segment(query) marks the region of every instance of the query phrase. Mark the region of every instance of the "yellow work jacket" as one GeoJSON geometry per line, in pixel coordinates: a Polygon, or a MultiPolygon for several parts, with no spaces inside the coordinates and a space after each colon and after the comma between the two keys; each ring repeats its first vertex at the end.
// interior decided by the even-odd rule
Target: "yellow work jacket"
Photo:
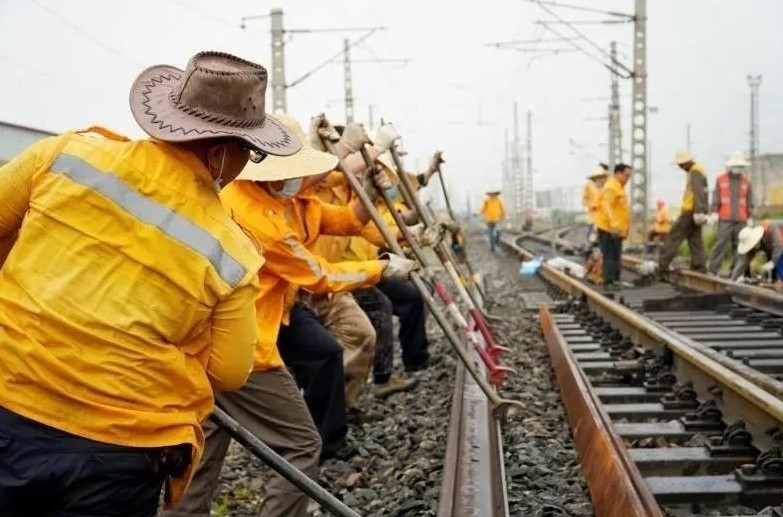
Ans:
{"type": "Polygon", "coordinates": [[[587,217],[589,224],[595,224],[596,215],[600,208],[600,190],[593,180],[589,180],[585,185],[583,192],[583,204],[587,217]]]}
{"type": "Polygon", "coordinates": [[[254,371],[263,371],[283,366],[276,345],[280,324],[289,324],[289,315],[299,288],[314,293],[349,291],[376,284],[380,279],[383,265],[379,260],[331,263],[306,249],[321,235],[349,235],[361,233],[363,226],[351,207],[341,207],[323,203],[315,196],[298,196],[288,201],[272,196],[259,184],[247,181],[234,181],[221,191],[221,200],[234,219],[256,242],[263,250],[265,263],[259,274],[261,294],[256,304],[256,311],[259,339],[256,349],[254,371]]]}
{"type": "Polygon", "coordinates": [[[670,232],[671,226],[669,218],[668,212],[665,206],[657,208],[656,218],[653,227],[653,231],[659,234],[665,234],[670,232]]]}
{"type": "MultiPolygon", "coordinates": [[[[706,173],[702,165],[698,163],[694,163],[686,174],[686,186],[683,197],[681,209],[682,212],[694,212],[696,203],[693,183],[695,175],[700,182],[704,183],[706,189],[706,173]],[[700,179],[697,175],[701,175],[700,179]]],[[[707,207],[703,207],[703,210],[706,211],[707,207]]]]}
{"type": "Polygon", "coordinates": [[[601,191],[600,198],[600,209],[596,215],[596,226],[601,230],[609,232],[614,228],[619,229],[619,235],[624,238],[628,236],[630,221],[630,207],[627,193],[623,184],[613,175],[606,182],[601,191]]]}
{"type": "MultiPolygon", "coordinates": [[[[223,210],[209,172],[192,152],[155,140],[132,141],[94,127],[89,134],[71,133],[39,141],[0,169],[0,241],[18,232],[18,236],[0,271],[0,405],[29,419],[87,439],[126,446],[155,447],[187,443],[194,447],[192,467],[197,466],[204,441],[200,425],[213,410],[213,389],[238,389],[250,373],[256,333],[252,305],[259,292],[257,274],[262,261],[254,246],[223,210]]],[[[187,475],[173,487],[175,500],[183,491],[187,475]]]]}
{"type": "Polygon", "coordinates": [[[490,196],[485,199],[481,211],[481,213],[487,223],[497,223],[505,217],[505,208],[500,196],[490,196]]]}
{"type": "MultiPolygon", "coordinates": [[[[331,173],[312,190],[313,194],[324,203],[339,206],[346,206],[351,198],[350,187],[346,184],[342,172],[335,171],[331,173]]],[[[352,237],[348,236],[321,235],[307,248],[312,252],[330,262],[338,262],[343,261],[352,237]]]]}

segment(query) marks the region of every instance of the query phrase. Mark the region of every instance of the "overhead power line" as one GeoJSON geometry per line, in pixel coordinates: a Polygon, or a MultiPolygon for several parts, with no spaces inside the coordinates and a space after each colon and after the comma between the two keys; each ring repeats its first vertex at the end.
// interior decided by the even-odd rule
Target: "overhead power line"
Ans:
{"type": "Polygon", "coordinates": [[[143,65],[127,55],[90,34],[86,32],[78,26],[57,12],[42,4],[37,0],[29,0],[35,5],[46,12],[52,17],[61,23],[67,26],[79,34],[86,39],[99,46],[111,53],[136,66],[143,67],[143,65]]]}
{"type": "Polygon", "coordinates": [[[635,17],[630,14],[613,11],[599,9],[583,6],[571,4],[565,4],[553,1],[545,0],[527,0],[541,5],[551,5],[549,6],[564,8],[586,12],[601,14],[623,18],[628,21],[632,21],[635,17]]]}

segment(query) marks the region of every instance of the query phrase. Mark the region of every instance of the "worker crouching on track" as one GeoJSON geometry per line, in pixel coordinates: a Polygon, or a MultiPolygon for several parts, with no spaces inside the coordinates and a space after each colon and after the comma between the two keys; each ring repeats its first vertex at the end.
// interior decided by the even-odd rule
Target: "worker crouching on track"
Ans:
{"type": "Polygon", "coordinates": [[[598,236],[603,262],[603,280],[605,288],[612,289],[622,282],[620,276],[621,268],[622,242],[629,234],[630,214],[630,206],[625,186],[632,173],[632,167],[621,163],[615,166],[614,175],[607,180],[601,191],[601,197],[600,209],[596,217],[596,225],[598,229],[598,236]]]}
{"type": "Polygon", "coordinates": [[[732,280],[741,279],[747,270],[756,253],[763,251],[768,261],[761,266],[761,271],[770,275],[772,281],[780,282],[783,278],[783,226],[766,219],[762,224],[754,227],[745,227],[739,233],[739,243],[737,249],[738,259],[731,276],[732,280]]]}
{"type": "Polygon", "coordinates": [[[597,244],[596,218],[600,208],[600,193],[609,175],[605,168],[599,167],[588,175],[588,180],[583,190],[583,204],[588,222],[588,226],[586,235],[585,252],[586,260],[592,255],[592,250],[597,244]]]}
{"type": "Polygon", "coordinates": [[[498,226],[500,222],[506,218],[506,210],[500,195],[500,191],[495,190],[487,192],[482,206],[481,213],[484,218],[487,228],[490,250],[494,252],[498,244],[500,236],[500,230],[498,226]]]}
{"type": "Polygon", "coordinates": [[[677,253],[682,242],[687,240],[690,251],[691,269],[700,272],[706,272],[705,261],[706,263],[704,244],[702,238],[702,227],[709,218],[707,214],[708,206],[707,181],[703,166],[695,161],[693,156],[688,151],[681,151],[676,153],[674,162],[686,173],[686,185],[680,213],[671,230],[664,241],[659,260],[659,271],[661,275],[666,275],[673,260],[677,253]]]}
{"type": "Polygon", "coordinates": [[[194,55],[184,72],[172,66],[154,66],[142,72],[131,88],[130,103],[135,120],[153,139],[132,141],[98,127],[41,140],[0,169],[0,241],[18,230],[18,237],[0,273],[0,515],[119,515],[150,516],[156,513],[162,486],[166,485],[166,501],[176,502],[201,454],[203,439],[201,425],[213,408],[213,391],[238,389],[247,379],[257,336],[253,303],[259,292],[257,273],[262,261],[254,246],[222,209],[215,184],[230,182],[251,158],[260,159],[267,153],[291,154],[300,148],[296,137],[263,112],[267,73],[263,67],[226,54],[209,52],[194,55]]]}
{"type": "Polygon", "coordinates": [[[754,208],[751,181],[746,175],[747,169],[750,164],[740,152],[735,152],[725,164],[726,171],[717,176],[711,209],[713,216],[718,222],[717,238],[712,249],[708,264],[708,271],[716,276],[720,271],[723,260],[727,251],[732,252],[732,258],[730,271],[734,271],[737,260],[738,237],[741,230],[747,226],[753,226],[752,216],[754,208]]]}
{"type": "Polygon", "coordinates": [[[648,242],[653,243],[664,240],[671,230],[671,224],[669,218],[668,210],[663,199],[657,199],[657,206],[656,214],[652,228],[647,237],[648,242]]]}
{"type": "MultiPolygon", "coordinates": [[[[336,158],[325,153],[317,153],[328,158],[328,163],[310,166],[290,160],[280,160],[246,168],[238,179],[221,192],[221,199],[236,221],[263,249],[266,261],[259,277],[262,293],[257,304],[260,335],[265,347],[275,342],[284,362],[293,372],[298,384],[303,388],[305,399],[324,443],[324,452],[327,456],[342,445],[347,431],[342,347],[298,296],[300,289],[307,293],[345,292],[375,284],[383,279],[405,280],[418,263],[391,255],[387,260],[330,263],[306,249],[322,234],[341,235],[359,235],[369,220],[369,214],[358,199],[348,206],[342,207],[325,204],[312,195],[299,195],[304,177],[323,174],[336,167],[336,158]]],[[[369,177],[364,185],[373,200],[379,192],[369,177]]],[[[383,183],[388,181],[381,172],[374,176],[383,183]]],[[[356,172],[366,170],[362,162],[356,172]]]]}

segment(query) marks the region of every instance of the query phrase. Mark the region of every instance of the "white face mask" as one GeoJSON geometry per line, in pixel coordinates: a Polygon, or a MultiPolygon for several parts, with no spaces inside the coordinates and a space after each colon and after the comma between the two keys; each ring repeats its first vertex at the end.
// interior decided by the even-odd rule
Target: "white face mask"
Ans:
{"type": "Polygon", "coordinates": [[[274,188],[270,189],[275,196],[285,199],[289,199],[293,197],[298,193],[301,188],[303,182],[303,178],[299,177],[301,178],[296,178],[284,180],[282,189],[276,191],[274,188]]]}

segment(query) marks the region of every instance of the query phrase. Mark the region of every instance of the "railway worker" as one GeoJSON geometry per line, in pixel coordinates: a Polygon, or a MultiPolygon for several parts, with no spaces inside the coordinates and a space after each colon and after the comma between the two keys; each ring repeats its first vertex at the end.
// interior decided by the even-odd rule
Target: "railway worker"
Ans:
{"type": "Polygon", "coordinates": [[[725,164],[726,170],[717,177],[711,207],[712,217],[718,221],[717,238],[711,252],[708,264],[708,271],[712,274],[717,275],[721,268],[725,254],[730,249],[732,253],[732,259],[730,271],[734,270],[737,260],[738,234],[745,226],[753,226],[752,216],[754,207],[751,182],[746,174],[749,163],[741,152],[734,152],[725,164]]]}
{"type": "MultiPolygon", "coordinates": [[[[304,389],[304,396],[323,441],[325,457],[341,447],[346,433],[345,389],[341,347],[313,313],[297,297],[300,290],[308,293],[343,292],[373,285],[382,280],[406,281],[409,274],[417,266],[417,262],[392,255],[383,260],[330,263],[306,249],[321,234],[344,235],[359,234],[369,220],[369,214],[358,199],[344,207],[325,204],[312,195],[299,195],[305,177],[321,175],[334,169],[337,159],[326,153],[321,153],[305,146],[308,155],[323,158],[317,162],[312,158],[271,160],[254,167],[247,167],[239,177],[221,193],[222,201],[232,213],[233,218],[263,249],[266,262],[260,274],[261,296],[257,304],[260,335],[265,349],[274,349],[275,338],[284,363],[292,369],[299,385],[304,389]]],[[[340,141],[355,152],[369,140],[363,132],[353,134],[350,143],[345,137],[340,141]]],[[[369,196],[374,199],[379,193],[373,182],[369,180],[364,184],[369,196]]],[[[357,172],[366,170],[359,157],[357,172]]],[[[382,172],[375,175],[378,180],[388,181],[382,172]]],[[[394,139],[388,139],[384,145],[391,145],[394,139]]]]}
{"type": "Polygon", "coordinates": [[[659,271],[662,275],[666,274],[683,241],[687,240],[690,251],[691,270],[701,272],[706,272],[705,261],[706,263],[704,244],[702,238],[702,227],[708,220],[708,201],[706,173],[702,165],[696,161],[691,153],[687,151],[678,151],[675,156],[674,162],[686,173],[686,185],[682,201],[681,212],[664,241],[659,260],[659,271]]]}
{"type": "Polygon", "coordinates": [[[500,195],[500,190],[493,190],[487,192],[481,209],[481,213],[487,225],[489,243],[491,252],[494,252],[498,244],[500,235],[500,230],[497,225],[506,218],[506,210],[500,195]]]}
{"type": "Polygon", "coordinates": [[[629,201],[625,186],[632,173],[632,168],[628,165],[620,163],[615,166],[614,175],[607,180],[601,191],[601,200],[600,209],[596,216],[596,224],[603,263],[603,281],[605,287],[612,288],[620,284],[622,241],[628,237],[630,220],[630,208],[629,201]]]}
{"type": "Polygon", "coordinates": [[[668,210],[663,199],[657,199],[657,206],[656,214],[652,228],[648,235],[648,241],[653,242],[665,239],[671,229],[671,224],[669,218],[668,210]]]}
{"type": "Polygon", "coordinates": [[[607,171],[602,167],[598,167],[588,175],[588,180],[585,185],[583,191],[583,206],[585,210],[588,222],[587,234],[586,235],[585,256],[588,257],[592,254],[592,249],[597,243],[597,233],[595,225],[597,214],[600,209],[600,193],[609,175],[607,171]]]}
{"type": "Polygon", "coordinates": [[[98,127],[40,140],[0,169],[0,240],[19,232],[0,273],[0,515],[155,515],[163,485],[166,503],[177,501],[202,453],[203,439],[201,425],[213,408],[213,391],[238,390],[249,374],[257,333],[253,303],[259,292],[257,273],[263,261],[254,246],[225,213],[218,197],[219,186],[232,180],[250,159],[262,159],[266,153],[292,154],[301,146],[295,136],[263,111],[267,74],[264,67],[221,52],[196,53],[184,71],[163,64],[145,69],[136,79],[130,91],[131,114],[151,139],[133,141],[98,127]]]}
{"type": "Polygon", "coordinates": [[[767,260],[761,267],[762,272],[769,273],[774,281],[780,281],[783,277],[783,225],[775,223],[769,220],[765,220],[758,226],[747,226],[739,232],[739,240],[737,251],[739,257],[731,275],[731,280],[737,280],[743,277],[756,253],[761,251],[765,253],[767,260]]]}

